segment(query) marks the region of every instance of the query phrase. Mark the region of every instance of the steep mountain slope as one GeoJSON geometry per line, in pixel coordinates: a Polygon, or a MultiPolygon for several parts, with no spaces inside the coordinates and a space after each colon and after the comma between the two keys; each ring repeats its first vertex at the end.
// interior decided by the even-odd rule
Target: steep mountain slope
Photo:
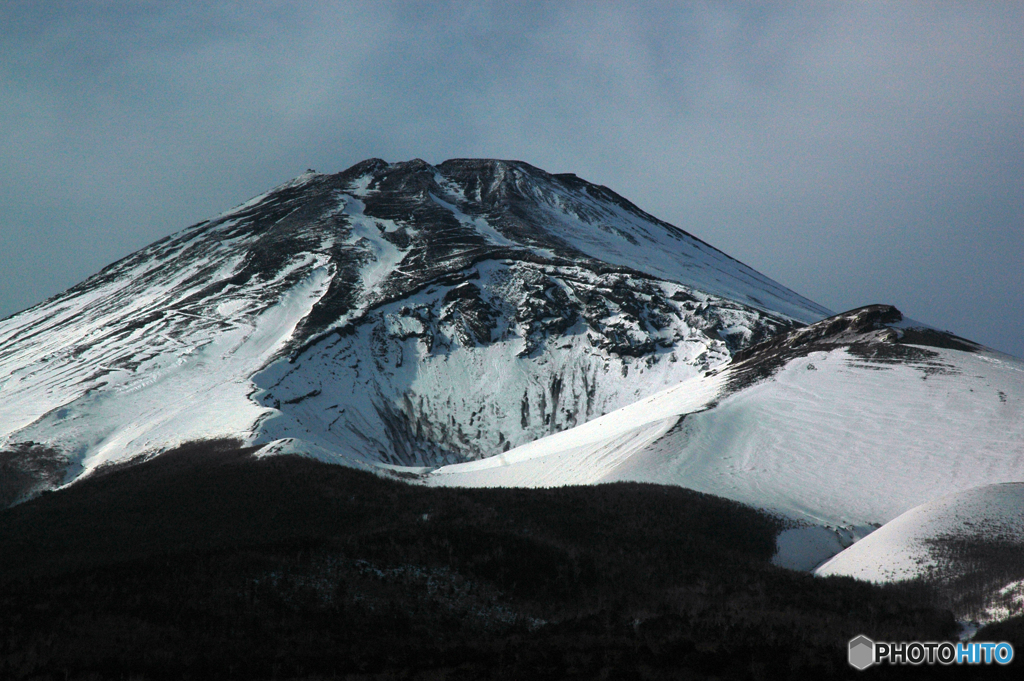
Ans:
{"type": "Polygon", "coordinates": [[[492,459],[443,467],[424,477],[427,484],[470,486],[545,486],[631,480],[676,484],[774,511],[800,524],[780,537],[780,564],[807,569],[902,513],[937,496],[992,483],[1024,480],[1024,363],[911,322],[890,306],[874,306],[855,310],[779,336],[737,355],[733,365],[699,376],[577,428],[544,438],[492,459]]]}
{"type": "Polygon", "coordinates": [[[351,463],[432,465],[484,457],[575,425],[726,363],[734,351],[828,312],[676,228],[653,218],[609,190],[568,175],[551,175],[521,162],[453,159],[435,167],[420,161],[392,164],[370,159],[336,175],[306,174],[211,220],[205,221],[123,259],[65,293],[0,323],[0,467],[5,473],[4,503],[100,467],[202,438],[233,437],[277,451],[301,451],[351,463]]]}

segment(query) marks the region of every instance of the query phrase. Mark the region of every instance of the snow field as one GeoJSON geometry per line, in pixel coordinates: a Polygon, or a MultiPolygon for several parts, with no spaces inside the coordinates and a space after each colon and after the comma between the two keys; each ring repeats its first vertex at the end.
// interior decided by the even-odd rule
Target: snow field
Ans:
{"type": "Polygon", "coordinates": [[[835,349],[794,360],[772,378],[730,395],[719,394],[730,369],[711,377],[696,377],[658,395],[577,428],[536,441],[507,453],[500,462],[485,461],[442,467],[426,477],[428,484],[460,486],[552,486],[618,481],[638,481],[679,485],[775,512],[804,525],[783,536],[777,563],[808,568],[911,508],[934,497],[992,483],[1024,480],[1024,376],[1020,362],[1004,356],[937,349],[944,372],[910,364],[876,364],[835,349]],[[646,428],[664,419],[674,419],[676,424],[659,437],[635,446],[621,437],[626,433],[646,428]]]}

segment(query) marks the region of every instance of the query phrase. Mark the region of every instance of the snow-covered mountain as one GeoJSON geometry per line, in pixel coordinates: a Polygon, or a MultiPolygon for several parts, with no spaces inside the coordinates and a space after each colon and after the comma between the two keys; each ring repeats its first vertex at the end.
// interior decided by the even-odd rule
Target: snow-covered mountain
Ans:
{"type": "MultiPolygon", "coordinates": [[[[808,570],[835,556],[817,572],[888,580],[919,574],[940,549],[946,577],[970,571],[950,550],[990,550],[995,519],[1017,518],[1011,544],[1019,547],[1019,486],[997,485],[1024,481],[1024,362],[906,319],[893,307],[876,305],[834,315],[680,230],[649,215],[609,190],[569,175],[552,175],[521,162],[484,160],[396,163],[368,160],[336,175],[309,173],[129,256],[58,296],[0,322],[0,507],[112,465],[136,461],[196,440],[229,439],[260,447],[260,456],[294,452],[352,466],[375,468],[427,485],[534,486],[640,481],[679,485],[773,511],[792,523],[778,538],[777,564],[808,570]]],[[[985,608],[1007,603],[988,582],[977,590],[985,608]]]]}
{"type": "Polygon", "coordinates": [[[700,375],[584,425],[530,443],[494,458],[438,468],[424,478],[427,484],[469,486],[553,486],[630,480],[675,484],[775,511],[795,524],[780,536],[778,563],[807,570],[901,514],[936,497],[994,483],[1024,481],[1024,362],[913,322],[890,306],[872,306],[845,313],[780,335],[736,354],[732,364],[700,375]]]}
{"type": "Polygon", "coordinates": [[[308,173],[221,215],[153,244],[40,305],[0,321],[0,463],[5,473],[2,495],[8,502],[40,488],[69,482],[102,466],[160,452],[192,439],[229,438],[267,446],[265,452],[300,451],[346,463],[433,466],[488,457],[577,425],[725,365],[734,352],[829,312],[667,223],[657,220],[609,190],[569,175],[552,175],[521,162],[452,159],[434,167],[420,160],[393,164],[370,159],[336,175],[308,173]]]}

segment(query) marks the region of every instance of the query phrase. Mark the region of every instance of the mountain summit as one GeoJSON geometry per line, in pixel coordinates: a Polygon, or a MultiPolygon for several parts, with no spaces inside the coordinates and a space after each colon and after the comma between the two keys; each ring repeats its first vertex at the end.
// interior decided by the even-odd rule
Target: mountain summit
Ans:
{"type": "Polygon", "coordinates": [[[738,350],[829,312],[670,224],[657,220],[610,190],[569,174],[553,175],[519,161],[455,159],[433,166],[420,160],[391,164],[372,158],[337,174],[306,173],[221,215],[174,234],[109,266],[63,294],[0,322],[0,442],[11,498],[74,479],[107,464],[157,453],[186,441],[225,437],[352,463],[432,466],[482,458],[579,424],[724,363],[738,350]]]}

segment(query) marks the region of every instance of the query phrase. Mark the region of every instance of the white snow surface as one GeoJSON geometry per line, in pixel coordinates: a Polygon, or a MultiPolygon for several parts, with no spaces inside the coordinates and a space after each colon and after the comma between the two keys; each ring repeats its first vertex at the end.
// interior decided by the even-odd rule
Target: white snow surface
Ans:
{"type": "Polygon", "coordinates": [[[569,430],[536,440],[505,453],[482,460],[440,467],[426,478],[427,484],[440,486],[489,487],[496,486],[523,487],[549,487],[607,482],[613,479],[615,471],[632,457],[659,441],[676,423],[680,416],[704,408],[717,396],[722,387],[724,374],[706,378],[694,377],[675,386],[569,430]]]}
{"type": "MultiPolygon", "coordinates": [[[[557,178],[520,162],[496,161],[490,191],[517,192],[531,200],[538,221],[547,225],[562,243],[600,261],[633,268],[682,285],[806,323],[811,323],[831,314],[829,310],[797,294],[691,235],[642,211],[614,195],[607,188],[588,185],[582,188],[561,182],[557,178]]],[[[445,178],[438,185],[450,194],[444,199],[456,203],[473,195],[466,188],[445,178]]],[[[534,247],[535,253],[544,254],[544,249],[534,247]]],[[[485,190],[476,186],[476,197],[485,190]]]]}
{"type": "MultiPolygon", "coordinates": [[[[577,268],[551,267],[485,261],[472,268],[470,283],[438,285],[374,310],[351,334],[323,339],[289,361],[280,360],[252,378],[260,390],[252,397],[275,410],[260,426],[259,442],[288,438],[308,443],[312,449],[334,451],[340,459],[420,466],[500,455],[505,450],[582,423],[729,361],[725,343],[711,339],[700,328],[701,319],[681,303],[674,303],[673,323],[655,331],[623,317],[614,309],[600,323],[610,333],[651,335],[664,345],[643,357],[621,356],[595,345],[596,332],[579,321],[562,333],[533,332],[515,319],[534,281],[556,286],[568,297],[614,281],[630,284],[628,277],[602,278],[577,268]],[[503,313],[488,342],[477,342],[466,329],[452,295],[467,286],[477,289],[482,299],[503,313]],[[527,338],[537,346],[529,352],[527,338]]],[[[717,300],[724,319],[748,319],[751,313],[717,300]]],[[[662,282],[665,298],[684,287],[662,282]]]]}
{"type": "MultiPolygon", "coordinates": [[[[248,379],[279,352],[296,326],[327,287],[331,277],[330,268],[310,262],[313,266],[309,275],[266,310],[242,315],[243,302],[221,304],[224,310],[236,312],[211,321],[224,328],[217,334],[201,327],[193,334],[173,338],[165,336],[134,368],[119,367],[119,355],[128,348],[115,344],[93,348],[97,375],[73,382],[66,358],[48,355],[45,344],[36,349],[40,357],[24,371],[14,371],[3,387],[5,395],[17,401],[18,409],[0,409],[9,432],[7,439],[45,443],[71,455],[78,476],[87,473],[104,464],[145,453],[151,453],[193,440],[224,437],[249,439],[254,425],[267,410],[247,398],[253,387],[248,379]],[[10,433],[11,424],[22,427],[10,433]]],[[[101,333],[103,317],[89,325],[101,333]]],[[[152,304],[153,300],[137,300],[140,309],[152,304]]]]}
{"type": "Polygon", "coordinates": [[[776,562],[805,569],[912,508],[938,496],[989,484],[1024,480],[1024,363],[1000,354],[928,348],[939,354],[931,363],[878,363],[856,357],[841,349],[817,352],[791,361],[773,377],[729,395],[722,392],[732,367],[710,376],[698,376],[640,402],[579,427],[531,443],[489,460],[441,467],[425,478],[430,485],[547,487],[617,481],[641,481],[677,485],[729,498],[777,513],[811,529],[784,536],[776,562]]]}
{"type": "MultiPolygon", "coordinates": [[[[915,507],[898,516],[867,537],[847,548],[816,569],[815,574],[822,576],[844,575],[878,583],[900,581],[928,575],[940,566],[935,552],[929,543],[942,539],[998,539],[1019,544],[1024,543],[1024,482],[988,485],[949,493],[915,507]]],[[[1009,584],[1003,590],[1010,591],[1019,590],[1019,584],[1009,584]]]]}
{"type": "Polygon", "coordinates": [[[813,525],[784,529],[776,538],[776,552],[772,560],[773,564],[793,570],[809,571],[847,547],[853,539],[845,528],[831,528],[813,525]]]}
{"type": "Polygon", "coordinates": [[[559,226],[558,232],[563,239],[585,254],[605,262],[639,268],[661,278],[678,282],[690,287],[761,309],[776,312],[805,323],[815,322],[830,314],[827,309],[812,303],[709,245],[679,230],[656,227],[648,216],[640,216],[615,205],[601,201],[587,194],[582,195],[553,190],[540,198],[549,221],[559,226]]]}

